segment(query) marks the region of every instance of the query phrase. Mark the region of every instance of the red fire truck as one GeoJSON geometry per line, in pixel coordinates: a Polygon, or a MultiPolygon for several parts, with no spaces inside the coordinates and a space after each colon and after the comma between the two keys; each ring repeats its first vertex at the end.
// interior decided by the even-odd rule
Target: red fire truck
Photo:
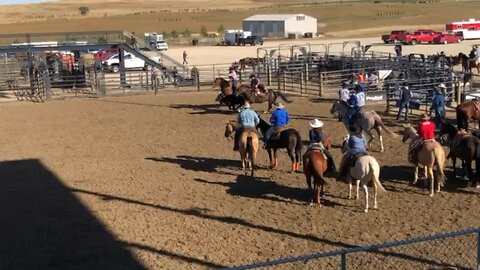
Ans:
{"type": "Polygon", "coordinates": [[[468,21],[454,22],[446,24],[446,31],[454,34],[463,36],[463,39],[479,39],[480,37],[480,21],[474,20],[476,19],[469,19],[468,21]]]}

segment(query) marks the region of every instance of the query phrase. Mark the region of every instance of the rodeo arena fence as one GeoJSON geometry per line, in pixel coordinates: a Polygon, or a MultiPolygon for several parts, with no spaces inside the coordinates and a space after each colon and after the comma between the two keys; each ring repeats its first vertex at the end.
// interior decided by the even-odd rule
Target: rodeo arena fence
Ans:
{"type": "Polygon", "coordinates": [[[355,246],[339,243],[337,244],[350,247],[344,249],[321,253],[317,253],[300,256],[289,257],[227,268],[223,269],[237,270],[271,267],[269,269],[308,269],[312,268],[323,269],[339,269],[343,270],[350,269],[437,269],[464,270],[468,269],[475,270],[480,269],[480,228],[474,228],[421,237],[366,246],[355,246]]]}
{"type": "Polygon", "coordinates": [[[437,84],[444,83],[447,87],[447,100],[457,102],[466,98],[468,93],[474,92],[478,75],[455,73],[448,58],[437,55],[418,55],[414,54],[402,56],[371,50],[376,44],[363,45],[358,41],[347,41],[342,43],[285,45],[257,48],[257,57],[242,59],[237,63],[189,66],[184,65],[162,53],[151,49],[146,44],[130,43],[132,35],[126,32],[111,31],[109,32],[59,33],[0,35],[0,45],[10,44],[0,48],[0,93],[3,98],[13,94],[12,99],[40,102],[71,96],[96,96],[141,93],[156,93],[167,89],[214,90],[213,82],[216,77],[228,78],[229,67],[238,66],[238,76],[241,83],[248,83],[250,74],[254,73],[269,90],[276,90],[295,95],[336,98],[342,82],[348,82],[353,90],[358,74],[365,73],[368,77],[364,84],[367,94],[367,103],[384,103],[387,111],[397,106],[402,85],[407,84],[414,95],[409,108],[428,110],[433,92],[437,84]],[[145,61],[143,69],[126,69],[123,60],[119,59],[119,68],[113,72],[92,54],[91,49],[114,48],[121,52],[127,52],[145,61]],[[37,40],[57,40],[54,44],[37,40]],[[159,60],[152,60],[155,56],[159,60]]]}

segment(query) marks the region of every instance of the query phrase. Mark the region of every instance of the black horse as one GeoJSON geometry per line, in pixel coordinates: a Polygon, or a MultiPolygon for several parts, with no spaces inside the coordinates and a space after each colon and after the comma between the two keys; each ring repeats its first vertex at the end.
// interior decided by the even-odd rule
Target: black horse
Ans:
{"type": "MultiPolygon", "coordinates": [[[[292,163],[292,171],[298,171],[300,166],[300,160],[302,148],[302,142],[301,137],[298,131],[292,128],[291,128],[281,131],[278,139],[274,139],[270,138],[266,143],[266,149],[268,153],[269,157],[270,164],[270,168],[274,169],[278,166],[277,153],[277,149],[286,148],[292,163]],[[272,149],[273,151],[273,160],[272,157],[272,149]]],[[[260,118],[260,121],[257,127],[261,132],[264,138],[267,131],[271,126],[267,122],[260,118]]]]}
{"type": "Polygon", "coordinates": [[[476,165],[476,170],[477,178],[480,174],[480,140],[476,137],[469,134],[459,134],[459,130],[452,124],[447,122],[443,122],[441,126],[440,135],[442,136],[448,133],[448,140],[450,144],[450,151],[447,157],[452,159],[454,177],[456,177],[456,159],[458,158],[462,160],[462,166],[466,171],[468,179],[472,181],[472,185],[478,187],[476,178],[473,174],[471,161],[475,161],[476,165]]]}

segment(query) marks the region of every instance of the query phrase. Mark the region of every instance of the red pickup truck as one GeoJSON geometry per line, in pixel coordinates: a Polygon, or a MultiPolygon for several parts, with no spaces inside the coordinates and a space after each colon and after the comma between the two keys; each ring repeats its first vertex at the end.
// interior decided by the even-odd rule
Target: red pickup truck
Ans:
{"type": "Polygon", "coordinates": [[[382,39],[386,44],[391,43],[398,43],[408,34],[410,34],[407,31],[403,30],[395,30],[397,31],[393,31],[388,35],[382,35],[382,39]]]}
{"type": "Polygon", "coordinates": [[[410,44],[414,45],[420,43],[433,43],[435,38],[442,35],[442,34],[443,33],[432,30],[420,30],[416,31],[412,34],[408,34],[404,36],[404,38],[400,41],[405,44],[410,44]]]}
{"type": "Polygon", "coordinates": [[[94,59],[106,60],[107,59],[110,57],[119,53],[119,49],[117,48],[108,48],[106,49],[102,49],[98,51],[98,52],[93,55],[94,57],[94,59]]]}

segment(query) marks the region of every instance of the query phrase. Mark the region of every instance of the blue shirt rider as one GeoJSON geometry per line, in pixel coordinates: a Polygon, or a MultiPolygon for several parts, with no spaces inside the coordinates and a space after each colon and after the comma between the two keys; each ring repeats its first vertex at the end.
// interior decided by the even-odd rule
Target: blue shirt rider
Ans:
{"type": "Polygon", "coordinates": [[[432,104],[430,109],[431,113],[435,113],[435,123],[438,128],[441,124],[445,115],[445,95],[446,87],[444,84],[440,84],[437,88],[435,92],[432,100],[432,104]]]}
{"type": "Polygon", "coordinates": [[[268,141],[275,131],[277,131],[281,128],[285,126],[289,123],[290,119],[288,112],[284,109],[286,107],[280,102],[275,102],[273,105],[277,108],[274,110],[270,119],[270,123],[272,126],[266,131],[264,140],[265,144],[268,141]]]}
{"type": "Polygon", "coordinates": [[[256,112],[251,109],[251,105],[247,102],[245,102],[245,104],[239,114],[237,118],[238,127],[235,133],[234,140],[234,151],[238,151],[239,149],[239,142],[242,134],[244,130],[248,129],[255,130],[260,121],[258,116],[256,112]]]}
{"type": "Polygon", "coordinates": [[[363,108],[365,104],[365,94],[363,86],[359,85],[355,85],[355,94],[351,95],[347,102],[349,106],[349,110],[347,112],[348,116],[347,114],[349,125],[349,126],[353,126],[355,122],[356,118],[354,117],[359,113],[360,113],[363,108]]]}

